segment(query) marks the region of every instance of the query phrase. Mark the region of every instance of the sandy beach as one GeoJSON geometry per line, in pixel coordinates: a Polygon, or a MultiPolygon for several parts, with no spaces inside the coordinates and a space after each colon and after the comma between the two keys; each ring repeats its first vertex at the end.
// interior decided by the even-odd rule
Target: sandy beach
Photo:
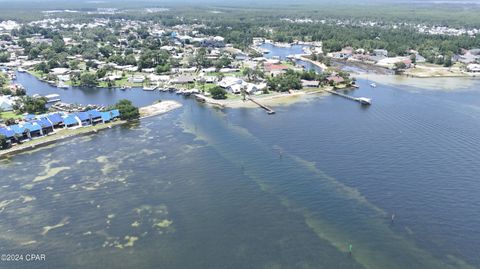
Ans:
{"type": "Polygon", "coordinates": [[[351,75],[358,79],[364,79],[375,82],[380,84],[384,84],[394,86],[406,86],[413,87],[424,90],[461,90],[470,89],[476,84],[480,81],[479,78],[469,77],[427,77],[423,78],[419,77],[411,77],[403,75],[389,75],[370,73],[355,73],[351,75]]]}
{"type": "Polygon", "coordinates": [[[182,107],[182,106],[183,105],[178,102],[170,100],[165,100],[167,101],[162,101],[151,105],[139,108],[140,116],[141,119],[158,115],[163,114],[175,109],[182,107]]]}
{"type": "MultiPolygon", "coordinates": [[[[317,89],[310,89],[298,91],[294,91],[290,93],[271,93],[266,95],[252,96],[253,99],[265,105],[270,106],[275,106],[290,105],[298,102],[307,101],[312,98],[324,95],[328,95],[328,93],[319,88],[317,89]]],[[[212,98],[204,96],[201,96],[206,102],[208,104],[221,107],[232,108],[258,108],[258,105],[252,102],[247,100],[237,99],[216,100],[212,98]]]]}

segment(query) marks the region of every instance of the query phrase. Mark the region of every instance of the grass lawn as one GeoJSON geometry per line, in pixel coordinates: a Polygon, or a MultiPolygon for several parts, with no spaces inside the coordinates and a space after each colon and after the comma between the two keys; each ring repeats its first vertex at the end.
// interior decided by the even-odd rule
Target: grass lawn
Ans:
{"type": "Polygon", "coordinates": [[[28,73],[40,79],[42,79],[42,78],[45,74],[43,72],[35,70],[29,70],[28,73]]]}
{"type": "Polygon", "coordinates": [[[22,118],[22,114],[17,114],[13,111],[8,111],[4,112],[1,112],[0,114],[0,118],[4,119],[8,119],[12,118],[17,119],[22,118]]]}

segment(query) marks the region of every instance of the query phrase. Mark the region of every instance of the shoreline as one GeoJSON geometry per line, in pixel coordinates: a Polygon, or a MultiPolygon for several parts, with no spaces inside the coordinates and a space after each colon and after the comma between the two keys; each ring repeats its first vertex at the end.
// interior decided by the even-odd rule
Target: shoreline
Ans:
{"type": "MultiPolygon", "coordinates": [[[[121,120],[117,120],[112,122],[71,129],[59,129],[56,133],[28,141],[14,146],[8,149],[0,151],[0,159],[4,158],[8,158],[16,154],[40,148],[74,137],[93,134],[128,123],[127,121],[121,120]]],[[[167,113],[182,106],[181,104],[175,101],[168,100],[140,108],[141,116],[139,120],[167,113]]]]}
{"type": "MultiPolygon", "coordinates": [[[[311,97],[325,96],[330,94],[324,90],[330,88],[328,87],[326,88],[309,88],[288,93],[274,93],[266,95],[254,96],[250,96],[255,100],[265,105],[272,106],[285,106],[293,104],[304,101],[311,97]]],[[[205,103],[212,106],[216,106],[222,108],[259,108],[256,104],[247,100],[238,99],[232,100],[227,99],[225,100],[216,100],[210,97],[202,95],[197,95],[197,99],[203,99],[205,103]]]]}
{"type": "Polygon", "coordinates": [[[351,75],[357,79],[361,79],[391,86],[396,87],[400,87],[404,86],[411,87],[424,90],[462,90],[470,88],[479,82],[480,82],[480,77],[462,77],[458,76],[446,77],[418,77],[402,75],[394,75],[371,73],[366,73],[364,72],[360,73],[358,72],[351,75]]]}

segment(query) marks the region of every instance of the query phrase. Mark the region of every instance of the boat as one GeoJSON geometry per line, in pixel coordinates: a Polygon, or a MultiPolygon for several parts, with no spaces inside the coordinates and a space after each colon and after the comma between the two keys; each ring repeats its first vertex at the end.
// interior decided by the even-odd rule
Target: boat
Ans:
{"type": "Polygon", "coordinates": [[[27,71],[21,67],[20,67],[16,70],[21,73],[25,73],[27,71]]]}
{"type": "Polygon", "coordinates": [[[158,88],[156,86],[152,86],[150,87],[144,87],[143,90],[146,91],[153,91],[158,88]]]}
{"type": "Polygon", "coordinates": [[[45,98],[47,99],[47,103],[53,103],[61,101],[60,96],[61,95],[55,94],[48,94],[50,95],[46,95],[45,98]]]}
{"type": "Polygon", "coordinates": [[[363,105],[370,105],[372,104],[372,100],[369,98],[363,97],[359,97],[355,99],[363,105]]]}
{"type": "Polygon", "coordinates": [[[64,89],[68,89],[70,87],[62,81],[59,81],[57,85],[58,88],[64,89]]]}
{"type": "Polygon", "coordinates": [[[373,88],[376,88],[377,87],[376,83],[372,83],[369,85],[373,88]]]}

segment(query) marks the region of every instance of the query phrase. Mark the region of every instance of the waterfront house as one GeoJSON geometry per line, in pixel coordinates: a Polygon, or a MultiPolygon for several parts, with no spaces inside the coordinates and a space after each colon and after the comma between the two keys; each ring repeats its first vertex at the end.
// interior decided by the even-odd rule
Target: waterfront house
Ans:
{"type": "Polygon", "coordinates": [[[267,84],[265,83],[257,84],[251,83],[247,83],[247,84],[245,87],[245,92],[250,95],[255,94],[259,94],[263,93],[263,90],[267,88],[267,84]]]}
{"type": "Polygon", "coordinates": [[[328,81],[330,85],[337,85],[342,83],[346,80],[340,76],[336,75],[332,75],[328,77],[327,76],[327,81],[328,81]]]}
{"type": "Polygon", "coordinates": [[[108,112],[101,112],[102,121],[105,123],[109,122],[113,119],[111,111],[106,111],[108,112]]]}
{"type": "Polygon", "coordinates": [[[241,79],[236,77],[228,76],[226,77],[224,77],[217,85],[225,89],[232,87],[234,85],[240,85],[244,84],[244,81],[241,79]]]}
{"type": "Polygon", "coordinates": [[[35,122],[25,122],[27,123],[23,123],[22,126],[27,134],[27,135],[29,138],[38,137],[43,135],[41,126],[35,122]]]}
{"type": "Polygon", "coordinates": [[[13,109],[14,99],[10,96],[0,96],[0,109],[4,111],[12,111],[13,109]]]}
{"type": "Polygon", "coordinates": [[[237,94],[241,93],[241,92],[244,87],[242,84],[235,84],[230,86],[226,89],[230,92],[234,94],[237,94]]]}
{"type": "Polygon", "coordinates": [[[193,83],[195,82],[195,78],[192,76],[180,76],[171,80],[170,83],[175,84],[186,84],[193,83]]]}
{"type": "Polygon", "coordinates": [[[197,80],[204,83],[215,83],[217,81],[217,77],[215,76],[202,76],[198,79],[197,80]]]}
{"type": "Polygon", "coordinates": [[[145,79],[143,76],[134,76],[128,79],[128,81],[132,83],[143,83],[145,79]]]}
{"type": "Polygon", "coordinates": [[[351,47],[347,47],[338,52],[332,53],[332,57],[338,59],[347,59],[351,57],[352,57],[353,53],[353,48],[351,47]]]}
{"type": "Polygon", "coordinates": [[[372,54],[375,56],[379,57],[383,57],[384,58],[388,57],[388,51],[384,49],[375,49],[372,54]]]}
{"type": "Polygon", "coordinates": [[[304,80],[300,81],[302,82],[302,87],[305,88],[317,88],[319,87],[320,81],[315,81],[304,80]]]}
{"type": "Polygon", "coordinates": [[[47,116],[47,120],[52,124],[53,128],[56,128],[64,126],[64,121],[60,114],[58,113],[53,113],[55,114],[50,114],[47,116]]]}
{"type": "Polygon", "coordinates": [[[29,138],[29,133],[27,129],[23,127],[23,125],[16,124],[14,125],[10,125],[9,128],[14,132],[17,141],[21,141],[29,138]]]}
{"type": "Polygon", "coordinates": [[[270,73],[271,76],[277,76],[277,75],[285,73],[288,68],[288,66],[283,65],[279,64],[269,63],[265,63],[264,65],[265,71],[270,73]]]}
{"type": "Polygon", "coordinates": [[[69,115],[67,115],[64,119],[63,117],[64,126],[68,128],[76,127],[77,126],[81,126],[81,122],[79,118],[72,114],[69,115]]]}
{"type": "Polygon", "coordinates": [[[78,112],[74,114],[80,121],[80,126],[84,126],[91,125],[90,116],[87,112],[78,112]]]}
{"type": "Polygon", "coordinates": [[[95,109],[91,109],[93,110],[88,110],[87,113],[89,116],[90,122],[92,125],[103,121],[101,113],[97,110],[95,109]]]}
{"type": "Polygon", "coordinates": [[[40,126],[41,126],[41,131],[42,135],[45,135],[49,133],[53,132],[53,125],[46,117],[42,117],[37,120],[34,121],[32,121],[40,126]]]}
{"type": "Polygon", "coordinates": [[[469,72],[473,72],[475,73],[480,72],[480,64],[469,64],[467,67],[467,71],[469,72]]]}
{"type": "Polygon", "coordinates": [[[7,143],[11,144],[12,143],[15,141],[15,132],[12,130],[8,128],[6,128],[0,127],[0,135],[4,136],[7,140],[7,143]]]}

